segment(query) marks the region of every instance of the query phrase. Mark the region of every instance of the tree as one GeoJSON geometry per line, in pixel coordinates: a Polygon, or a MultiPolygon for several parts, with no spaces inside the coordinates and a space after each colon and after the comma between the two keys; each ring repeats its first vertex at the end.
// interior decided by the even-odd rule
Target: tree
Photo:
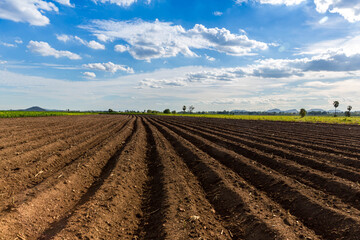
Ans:
{"type": "Polygon", "coordinates": [[[176,110],[174,110],[173,109],[172,114],[176,114],[176,110]]]}
{"type": "Polygon", "coordinates": [[[163,113],[168,114],[170,114],[170,109],[165,109],[163,112],[163,113]]]}
{"type": "Polygon", "coordinates": [[[302,118],[306,116],[307,112],[303,107],[302,110],[301,108],[299,113],[302,118]]]}
{"type": "Polygon", "coordinates": [[[192,104],[189,108],[190,113],[192,113],[192,112],[195,108],[192,104]]]}
{"type": "Polygon", "coordinates": [[[333,104],[333,105],[335,108],[335,113],[334,117],[337,117],[336,110],[339,105],[339,102],[338,101],[334,101],[333,104]]]}
{"type": "Polygon", "coordinates": [[[182,109],[185,114],[186,108],[185,104],[182,109]]]}
{"type": "Polygon", "coordinates": [[[108,112],[111,113],[114,111],[112,109],[108,109],[108,112]]]}
{"type": "Polygon", "coordinates": [[[345,115],[348,117],[352,116],[351,115],[351,113],[350,113],[352,109],[352,106],[349,105],[347,108],[348,111],[345,112],[345,115]]]}

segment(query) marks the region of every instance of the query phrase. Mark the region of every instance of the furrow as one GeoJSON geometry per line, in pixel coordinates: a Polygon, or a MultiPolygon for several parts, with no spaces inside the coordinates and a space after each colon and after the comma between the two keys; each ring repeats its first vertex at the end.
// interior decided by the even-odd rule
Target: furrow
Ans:
{"type": "Polygon", "coordinates": [[[107,130],[103,133],[92,136],[88,139],[81,139],[85,142],[81,142],[74,146],[65,150],[61,155],[52,155],[44,161],[39,161],[18,171],[17,174],[12,174],[7,177],[0,179],[3,187],[1,191],[0,202],[2,201],[2,206],[1,210],[8,209],[10,205],[12,208],[15,203],[24,201],[22,193],[19,198],[16,194],[24,191],[27,189],[31,190],[35,186],[41,183],[48,178],[59,172],[63,168],[75,162],[82,157],[85,157],[95,150],[97,145],[102,142],[111,134],[120,131],[127,124],[125,122],[107,130]]]}
{"type": "Polygon", "coordinates": [[[39,185],[30,200],[23,203],[0,217],[0,225],[3,226],[0,230],[0,239],[13,239],[19,234],[27,239],[35,239],[55,222],[65,216],[69,209],[73,209],[76,204],[87,194],[92,193],[93,189],[96,189],[97,178],[108,173],[109,166],[111,168],[114,157],[123,146],[133,133],[134,120],[131,120],[126,128],[120,133],[108,139],[106,143],[91,156],[85,157],[75,166],[72,164],[62,170],[61,177],[55,176],[51,179],[47,179],[46,183],[39,185]]]}
{"type": "MultiPolygon", "coordinates": [[[[233,132],[231,134],[245,134],[250,136],[252,135],[261,136],[266,139],[270,139],[287,144],[293,145],[302,146],[309,149],[313,149],[321,152],[325,152],[329,153],[336,154],[341,157],[343,155],[344,155],[358,159],[360,159],[360,154],[358,154],[359,148],[356,148],[349,146],[349,138],[339,139],[338,134],[335,134],[337,138],[337,144],[331,145],[326,143],[322,144],[313,138],[316,136],[304,136],[304,133],[288,132],[286,134],[282,134],[282,128],[277,127],[276,130],[272,130],[264,129],[260,128],[252,131],[246,124],[246,127],[239,125],[238,127],[234,128],[225,127],[218,124],[219,125],[215,125],[218,129],[219,127],[222,132],[224,130],[233,132]],[[266,132],[270,132],[269,134],[266,132]]],[[[255,126],[259,125],[262,120],[254,123],[255,126]]],[[[213,122],[209,125],[215,126],[213,122]]],[[[183,122],[193,122],[188,120],[183,122]]],[[[307,132],[304,128],[302,132],[307,132]]],[[[302,124],[301,122],[296,124],[302,124]]],[[[354,143],[357,144],[357,142],[354,143]]]]}
{"type": "MultiPolygon", "coordinates": [[[[28,152],[33,151],[40,148],[55,142],[61,139],[66,139],[76,132],[76,135],[85,132],[91,132],[91,130],[97,129],[104,126],[105,119],[96,119],[97,123],[94,125],[92,124],[74,121],[75,122],[66,128],[62,128],[56,131],[40,129],[36,132],[40,132],[42,134],[26,135],[20,135],[24,137],[20,138],[18,134],[14,136],[17,141],[12,142],[6,141],[6,144],[2,144],[2,148],[3,148],[0,152],[0,159],[9,159],[15,157],[19,157],[28,152]]],[[[4,166],[3,162],[0,163],[4,166]]]]}
{"type": "Polygon", "coordinates": [[[197,178],[204,190],[209,201],[220,216],[224,226],[229,230],[229,235],[235,239],[300,239],[305,236],[315,239],[320,239],[313,232],[304,226],[280,206],[245,181],[238,175],[230,169],[221,164],[216,160],[210,157],[195,146],[162,124],[152,122],[164,135],[171,143],[174,148],[197,178]]]}
{"type": "MultiPolygon", "coordinates": [[[[322,194],[306,186],[263,166],[257,166],[256,162],[242,156],[228,149],[216,145],[203,138],[187,132],[181,129],[174,127],[169,128],[188,140],[210,155],[238,173],[242,177],[258,189],[266,192],[270,198],[277,202],[284,208],[290,211],[290,213],[296,216],[303,221],[305,225],[314,230],[317,234],[321,235],[326,239],[344,239],[345,235],[349,239],[356,239],[360,232],[360,219],[347,213],[346,211],[333,208],[327,205],[317,194],[322,194]]],[[[350,207],[351,211],[357,211],[350,207]]]]}
{"type": "MultiPolygon", "coordinates": [[[[130,213],[136,220],[135,211],[139,211],[139,206],[135,204],[136,199],[119,198],[121,195],[137,197],[135,171],[138,166],[141,166],[138,173],[144,173],[144,164],[134,165],[134,161],[137,157],[133,157],[138,146],[139,136],[142,126],[139,126],[139,121],[137,119],[133,132],[125,141],[122,146],[107,162],[101,171],[100,175],[92,184],[72,209],[67,212],[64,217],[52,223],[41,235],[40,239],[59,239],[94,238],[117,239],[120,237],[122,230],[126,224],[122,225],[124,216],[131,218],[130,213]],[[127,201],[132,202],[124,208],[127,201]],[[130,179],[123,179],[126,177],[133,177],[130,179]],[[127,185],[122,185],[126,181],[127,185]],[[123,211],[122,215],[119,214],[123,211]]],[[[145,154],[141,149],[140,158],[145,154]]],[[[128,226],[132,223],[128,221],[128,226]]],[[[138,182],[141,186],[142,182],[138,182]]]]}
{"type": "Polygon", "coordinates": [[[186,128],[190,131],[195,131],[200,134],[204,137],[215,137],[214,141],[221,139],[220,141],[226,144],[229,143],[232,147],[240,149],[238,151],[242,153],[248,153],[247,157],[257,158],[254,156],[255,152],[260,151],[268,155],[272,158],[275,156],[279,156],[286,159],[294,161],[299,164],[324,172],[349,180],[353,182],[360,182],[360,174],[355,170],[346,168],[344,165],[335,165],[331,163],[331,159],[321,159],[317,158],[315,159],[310,156],[298,155],[296,153],[283,148],[275,143],[269,144],[268,142],[262,141],[255,142],[247,139],[238,137],[211,129],[203,128],[205,127],[194,126],[190,124],[180,124],[176,122],[171,121],[167,121],[177,126],[186,128]]]}
{"type": "Polygon", "coordinates": [[[207,200],[203,191],[196,178],[189,170],[186,165],[175,151],[169,141],[151,124],[147,123],[149,130],[155,139],[153,143],[156,148],[157,156],[162,167],[162,176],[164,196],[163,205],[165,206],[163,227],[166,234],[166,239],[231,239],[230,233],[223,227],[221,222],[216,219],[215,211],[211,205],[207,200]]]}
{"type": "MultiPolygon", "coordinates": [[[[237,142],[233,142],[229,140],[209,134],[195,130],[195,129],[182,126],[182,128],[201,136],[225,148],[230,149],[245,157],[255,160],[263,165],[275,170],[284,175],[289,176],[316,189],[332,194],[358,209],[360,209],[360,205],[358,199],[360,195],[360,187],[355,182],[347,181],[334,177],[333,175],[324,173],[311,169],[290,161],[282,156],[282,154],[276,157],[277,149],[273,148],[273,153],[266,153],[262,152],[265,146],[258,146],[260,150],[241,145],[237,142]]],[[[360,212],[356,211],[357,216],[360,216],[360,212]]],[[[335,169],[339,172],[341,169],[335,169]]],[[[357,176],[355,180],[359,178],[357,176]]]]}

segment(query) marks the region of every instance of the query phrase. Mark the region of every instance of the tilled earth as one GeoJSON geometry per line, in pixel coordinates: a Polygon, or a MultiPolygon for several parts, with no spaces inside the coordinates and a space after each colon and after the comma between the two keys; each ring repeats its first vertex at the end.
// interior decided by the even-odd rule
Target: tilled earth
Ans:
{"type": "Polygon", "coordinates": [[[360,126],[211,119],[203,118],[99,115],[37,118],[0,119],[0,239],[8,240],[55,239],[210,239],[251,239],[255,240],[280,239],[348,239],[360,239],[360,126]]]}

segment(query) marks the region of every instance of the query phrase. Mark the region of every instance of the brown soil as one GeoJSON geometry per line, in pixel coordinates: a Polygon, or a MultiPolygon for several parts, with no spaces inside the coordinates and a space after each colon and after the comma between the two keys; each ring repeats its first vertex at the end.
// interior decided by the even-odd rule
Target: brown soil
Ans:
{"type": "Polygon", "coordinates": [[[0,239],[130,239],[250,239],[254,240],[281,239],[360,239],[360,126],[211,119],[178,117],[101,115],[103,116],[78,116],[35,118],[0,119],[0,239]]]}

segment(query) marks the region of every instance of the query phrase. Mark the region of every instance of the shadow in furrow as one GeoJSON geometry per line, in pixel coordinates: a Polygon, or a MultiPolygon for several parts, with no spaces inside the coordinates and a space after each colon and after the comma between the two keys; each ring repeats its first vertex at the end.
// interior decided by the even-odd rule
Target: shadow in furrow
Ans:
{"type": "Polygon", "coordinates": [[[147,162],[148,168],[148,179],[146,183],[142,205],[143,216],[139,225],[139,227],[135,234],[140,239],[166,239],[166,234],[163,225],[165,223],[164,216],[164,204],[165,196],[164,191],[163,172],[164,166],[160,163],[154,137],[152,132],[147,123],[142,119],[145,127],[147,139],[147,152],[145,161],[147,162]]]}
{"type": "Polygon", "coordinates": [[[77,208],[83,205],[89,201],[91,197],[95,195],[99,188],[103,185],[105,180],[109,177],[114,168],[115,168],[121,154],[125,147],[129,142],[136,131],[138,126],[134,123],[134,128],[130,135],[126,138],[125,142],[112,156],[107,162],[105,166],[103,167],[101,172],[99,176],[88,189],[84,195],[80,199],[72,209],[62,218],[52,223],[49,228],[44,231],[39,239],[44,240],[51,239],[63,229],[66,227],[69,219],[74,213],[77,208]]]}

